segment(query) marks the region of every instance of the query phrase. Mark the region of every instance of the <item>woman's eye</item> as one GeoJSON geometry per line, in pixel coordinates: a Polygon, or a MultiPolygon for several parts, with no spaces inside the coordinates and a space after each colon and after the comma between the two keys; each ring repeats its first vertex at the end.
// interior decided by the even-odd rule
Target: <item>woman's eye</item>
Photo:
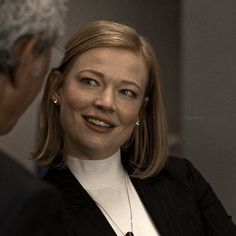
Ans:
{"type": "Polygon", "coordinates": [[[96,86],[98,84],[94,79],[86,78],[82,78],[81,81],[84,85],[91,86],[96,86]]]}
{"type": "Polygon", "coordinates": [[[125,89],[124,89],[120,91],[122,95],[123,95],[130,98],[135,98],[136,97],[136,93],[133,92],[133,91],[125,89]]]}

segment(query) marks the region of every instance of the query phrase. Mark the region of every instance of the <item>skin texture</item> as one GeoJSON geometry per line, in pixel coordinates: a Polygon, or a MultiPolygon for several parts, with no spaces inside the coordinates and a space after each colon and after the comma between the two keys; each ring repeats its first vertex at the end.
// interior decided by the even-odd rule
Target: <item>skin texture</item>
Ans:
{"type": "Polygon", "coordinates": [[[0,98],[0,135],[8,133],[14,127],[18,120],[32,102],[38,93],[42,86],[49,65],[51,52],[51,45],[47,47],[42,54],[38,54],[33,50],[36,44],[38,39],[37,37],[32,37],[22,45],[17,45],[13,50],[14,55],[17,59],[18,63],[16,67],[13,72],[14,80],[10,79],[10,74],[4,74],[0,75],[0,85],[1,89],[0,98]]]}
{"type": "MultiPolygon", "coordinates": [[[[64,79],[63,87],[59,91],[55,92],[53,97],[59,99],[60,103],[60,113],[61,121],[64,132],[67,154],[83,159],[103,159],[108,157],[117,151],[124,142],[129,138],[133,131],[136,122],[139,118],[139,113],[145,101],[144,95],[147,82],[147,69],[140,54],[123,49],[113,48],[96,48],[88,51],[80,55],[74,63],[71,69],[64,79]],[[93,124],[95,123],[100,122],[100,125],[93,124]]],[[[63,77],[59,73],[58,77],[63,77]]]]}

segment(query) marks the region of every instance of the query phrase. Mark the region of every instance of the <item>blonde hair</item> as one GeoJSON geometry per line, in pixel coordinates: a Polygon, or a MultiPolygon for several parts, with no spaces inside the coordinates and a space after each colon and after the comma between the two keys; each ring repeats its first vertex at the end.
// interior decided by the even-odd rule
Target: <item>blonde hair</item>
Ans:
{"type": "MultiPolygon", "coordinates": [[[[149,74],[148,83],[145,96],[149,97],[149,102],[141,109],[141,121],[139,126],[135,128],[129,140],[121,147],[122,153],[122,158],[129,162],[133,169],[132,176],[139,178],[145,178],[153,176],[159,172],[165,165],[167,154],[167,126],[163,102],[160,85],[160,80],[156,58],[153,50],[149,43],[132,28],[122,24],[106,21],[95,21],[85,26],[68,41],[65,46],[65,55],[59,67],[51,70],[47,80],[46,86],[41,105],[41,135],[39,144],[34,156],[43,166],[52,167],[56,167],[63,166],[65,153],[64,147],[63,132],[61,125],[59,113],[60,107],[52,103],[53,84],[55,84],[54,77],[55,71],[60,71],[64,77],[68,72],[76,59],[84,52],[94,48],[105,47],[112,47],[125,49],[140,53],[148,69],[149,74]]],[[[63,81],[57,86],[62,86],[63,81]]]]}

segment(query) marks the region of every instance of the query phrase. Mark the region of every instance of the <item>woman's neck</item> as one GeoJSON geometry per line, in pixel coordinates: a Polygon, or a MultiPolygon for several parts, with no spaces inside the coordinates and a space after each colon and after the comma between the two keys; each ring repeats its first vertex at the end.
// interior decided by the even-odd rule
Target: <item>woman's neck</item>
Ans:
{"type": "Polygon", "coordinates": [[[67,156],[72,156],[70,157],[77,158],[83,160],[101,160],[109,158],[116,154],[116,153],[120,151],[120,149],[116,150],[117,151],[111,150],[106,150],[108,151],[100,150],[88,150],[86,147],[86,150],[84,150],[80,149],[79,151],[75,150],[72,150],[68,151],[67,156]]]}
{"type": "Polygon", "coordinates": [[[79,159],[71,156],[67,156],[66,162],[68,167],[74,175],[79,181],[85,189],[91,189],[106,188],[118,184],[123,181],[124,175],[120,154],[120,149],[114,154],[106,159],[98,160],[89,160],[79,159]]]}

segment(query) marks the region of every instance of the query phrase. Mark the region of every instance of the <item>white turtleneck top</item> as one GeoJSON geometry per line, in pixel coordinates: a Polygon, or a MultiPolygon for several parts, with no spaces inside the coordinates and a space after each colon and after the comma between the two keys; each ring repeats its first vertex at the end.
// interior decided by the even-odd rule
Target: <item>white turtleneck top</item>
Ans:
{"type": "Polygon", "coordinates": [[[141,236],[145,235],[152,236],[159,236],[159,234],[141,201],[128,175],[124,169],[121,162],[120,150],[110,157],[102,160],[84,160],[74,157],[68,156],[66,161],[68,167],[76,178],[97,204],[100,209],[118,236],[124,236],[129,231],[131,231],[131,215],[130,208],[132,212],[133,232],[135,236],[141,236]],[[130,204],[128,203],[130,198],[130,204]]]}

